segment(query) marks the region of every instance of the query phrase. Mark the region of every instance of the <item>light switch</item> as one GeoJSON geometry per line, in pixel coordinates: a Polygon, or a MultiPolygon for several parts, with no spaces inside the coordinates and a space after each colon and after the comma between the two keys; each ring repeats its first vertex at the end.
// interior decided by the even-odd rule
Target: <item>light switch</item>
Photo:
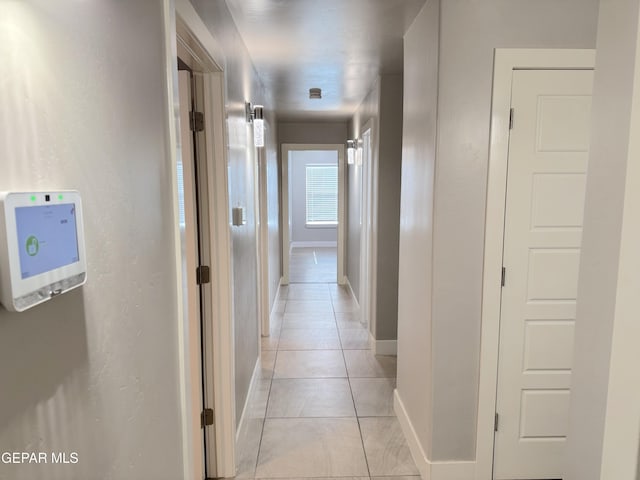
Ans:
{"type": "Polygon", "coordinates": [[[245,224],[246,222],[244,215],[244,208],[242,207],[236,207],[232,208],[232,225],[235,226],[241,226],[245,224]]]}

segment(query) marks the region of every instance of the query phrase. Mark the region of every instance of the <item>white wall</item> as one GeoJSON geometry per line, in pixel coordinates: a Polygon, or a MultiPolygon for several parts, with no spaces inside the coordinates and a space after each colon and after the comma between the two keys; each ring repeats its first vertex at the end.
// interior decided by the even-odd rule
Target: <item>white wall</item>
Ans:
{"type": "Polygon", "coordinates": [[[620,255],[623,208],[634,208],[625,206],[625,178],[630,161],[638,161],[631,156],[630,143],[634,138],[631,128],[632,105],[631,98],[637,99],[637,49],[639,2],[635,0],[602,1],[600,7],[592,115],[592,139],[589,159],[578,295],[569,433],[568,437],[566,478],[570,480],[586,480],[599,479],[604,435],[613,323],[617,308],[617,290],[627,286],[619,283],[620,255]]]}
{"type": "Polygon", "coordinates": [[[403,403],[422,449],[428,454],[431,450],[432,417],[431,332],[432,249],[433,235],[434,182],[436,155],[436,127],[438,74],[439,0],[428,0],[405,36],[402,164],[398,310],[398,341],[397,394],[403,403]]]}
{"type": "Polygon", "coordinates": [[[167,92],[162,2],[66,1],[37,0],[0,3],[0,56],[2,63],[0,98],[0,190],[78,189],[83,196],[89,281],[84,287],[26,312],[14,315],[0,308],[0,451],[79,452],[78,465],[0,465],[1,480],[64,479],[178,479],[183,473],[179,385],[176,254],[173,223],[172,170],[167,143],[167,117],[174,113],[167,92]]]}
{"type": "Polygon", "coordinates": [[[338,151],[310,151],[304,150],[302,151],[290,151],[290,159],[289,180],[291,187],[290,209],[291,221],[291,232],[290,241],[295,242],[333,242],[337,244],[337,226],[310,227],[306,226],[306,166],[311,165],[319,165],[324,164],[338,166],[338,151]]]}

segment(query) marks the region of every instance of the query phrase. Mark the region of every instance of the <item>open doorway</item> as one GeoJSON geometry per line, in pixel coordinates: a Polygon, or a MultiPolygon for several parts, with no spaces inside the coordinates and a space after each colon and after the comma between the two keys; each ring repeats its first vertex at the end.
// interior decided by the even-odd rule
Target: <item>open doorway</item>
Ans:
{"type": "Polygon", "coordinates": [[[182,4],[176,10],[176,51],[178,59],[177,85],[179,92],[180,129],[176,143],[177,200],[179,204],[180,237],[175,240],[181,245],[179,265],[183,282],[182,296],[183,302],[180,320],[181,400],[184,420],[183,443],[185,462],[185,478],[198,479],[233,476],[235,469],[235,426],[233,370],[233,330],[231,311],[231,280],[227,166],[225,147],[224,73],[211,52],[216,52],[216,44],[190,5],[182,4]]]}
{"type": "Polygon", "coordinates": [[[283,149],[282,174],[282,206],[284,223],[283,234],[283,283],[344,283],[344,149],[343,145],[304,145],[284,144],[283,149]]]}

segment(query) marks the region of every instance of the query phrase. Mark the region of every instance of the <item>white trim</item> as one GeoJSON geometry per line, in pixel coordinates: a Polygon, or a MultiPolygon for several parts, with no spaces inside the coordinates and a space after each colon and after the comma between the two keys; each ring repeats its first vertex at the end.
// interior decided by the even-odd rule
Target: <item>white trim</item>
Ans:
{"type": "MultiPolygon", "coordinates": [[[[237,427],[235,441],[236,443],[240,438],[242,433],[246,422],[247,411],[255,393],[255,390],[258,383],[258,379],[260,378],[261,364],[261,356],[258,357],[255,364],[246,398],[244,404],[241,416],[237,427]]],[[[235,472],[234,474],[229,476],[235,476],[235,472]]]]}
{"type": "Polygon", "coordinates": [[[458,461],[432,462],[428,458],[422,447],[419,439],[397,389],[394,389],[394,410],[400,424],[415,463],[420,473],[422,480],[468,480],[474,478],[475,473],[476,463],[472,461],[458,461]]]}
{"type": "MultiPolygon", "coordinates": [[[[272,316],[277,313],[278,304],[280,300],[281,288],[283,285],[283,280],[281,276],[278,286],[275,297],[270,309],[270,315],[272,316]]],[[[270,331],[266,334],[268,335],[262,335],[265,336],[270,336],[270,331]]]]}
{"type": "Polygon", "coordinates": [[[338,207],[337,276],[337,284],[344,285],[345,279],[346,223],[346,179],[345,144],[294,144],[286,143],[281,145],[281,193],[282,229],[282,244],[283,284],[289,285],[289,254],[292,247],[290,239],[289,196],[289,151],[317,150],[338,151],[338,207]]]}
{"type": "Polygon", "coordinates": [[[216,222],[211,221],[212,263],[213,279],[211,283],[213,313],[211,338],[204,340],[211,341],[213,382],[210,382],[214,401],[216,446],[217,477],[235,476],[235,444],[231,441],[235,436],[235,367],[232,274],[231,262],[232,250],[230,231],[226,146],[224,84],[224,77],[222,73],[206,75],[205,80],[205,101],[211,102],[213,108],[205,112],[205,122],[212,126],[213,136],[207,136],[207,157],[210,161],[208,173],[210,211],[216,222]]]}
{"type": "Polygon", "coordinates": [[[172,0],[163,0],[164,54],[166,90],[166,113],[167,117],[166,132],[166,146],[169,163],[166,167],[171,178],[173,206],[172,216],[174,253],[174,264],[176,280],[176,321],[178,341],[179,381],[179,390],[181,414],[182,454],[183,458],[183,473],[185,480],[193,479],[195,473],[192,461],[194,447],[191,442],[192,434],[190,426],[194,413],[191,408],[192,397],[191,393],[189,359],[189,340],[187,320],[184,309],[183,281],[180,222],[179,217],[179,200],[177,170],[178,157],[177,153],[178,143],[178,112],[175,107],[179,97],[178,91],[176,33],[176,18],[172,0]]]}
{"type": "Polygon", "coordinates": [[[344,280],[344,285],[348,290],[351,296],[357,307],[357,308],[359,312],[360,308],[358,300],[355,294],[348,278],[345,275],[344,280]]]}
{"type": "Polygon", "coordinates": [[[295,248],[333,248],[337,247],[338,243],[337,241],[294,241],[290,243],[290,252],[295,248]]]}
{"type": "Polygon", "coordinates": [[[422,447],[419,439],[400,396],[397,387],[394,391],[394,409],[416,466],[420,473],[422,480],[431,480],[431,472],[430,463],[422,447]]]}
{"type": "Polygon", "coordinates": [[[512,74],[514,69],[592,69],[595,61],[595,50],[540,49],[495,49],[490,145],[485,228],[480,361],[479,392],[476,449],[476,480],[487,480],[492,479],[497,375],[501,294],[501,276],[508,152],[509,142],[509,117],[511,105],[511,94],[512,74]]]}
{"type": "Polygon", "coordinates": [[[369,331],[369,342],[370,348],[375,355],[384,355],[397,356],[397,340],[376,340],[372,332],[369,331]]]}
{"type": "Polygon", "coordinates": [[[205,317],[204,336],[205,350],[204,354],[205,372],[205,399],[213,406],[215,427],[213,433],[215,439],[212,443],[215,455],[209,455],[208,476],[223,477],[235,476],[235,439],[236,435],[234,351],[233,301],[231,259],[231,242],[229,226],[227,154],[227,143],[224,75],[221,68],[226,62],[219,43],[204,24],[188,0],[176,0],[176,24],[187,31],[191,44],[182,46],[194,49],[207,72],[202,74],[205,123],[212,126],[204,137],[204,145],[207,173],[208,210],[210,214],[209,231],[212,279],[207,295],[210,300],[211,317],[205,317]]]}

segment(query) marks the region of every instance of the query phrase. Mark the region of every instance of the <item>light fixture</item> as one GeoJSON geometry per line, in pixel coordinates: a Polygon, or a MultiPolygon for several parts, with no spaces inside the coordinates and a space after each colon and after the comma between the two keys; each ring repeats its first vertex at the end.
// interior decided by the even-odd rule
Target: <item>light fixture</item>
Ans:
{"type": "Polygon", "coordinates": [[[264,147],[264,132],[263,105],[256,105],[252,107],[250,102],[246,102],[245,107],[246,119],[248,123],[253,123],[254,143],[255,147],[264,147]]]}
{"type": "Polygon", "coordinates": [[[347,140],[347,161],[349,165],[353,165],[355,162],[355,150],[356,140],[347,140]]]}

